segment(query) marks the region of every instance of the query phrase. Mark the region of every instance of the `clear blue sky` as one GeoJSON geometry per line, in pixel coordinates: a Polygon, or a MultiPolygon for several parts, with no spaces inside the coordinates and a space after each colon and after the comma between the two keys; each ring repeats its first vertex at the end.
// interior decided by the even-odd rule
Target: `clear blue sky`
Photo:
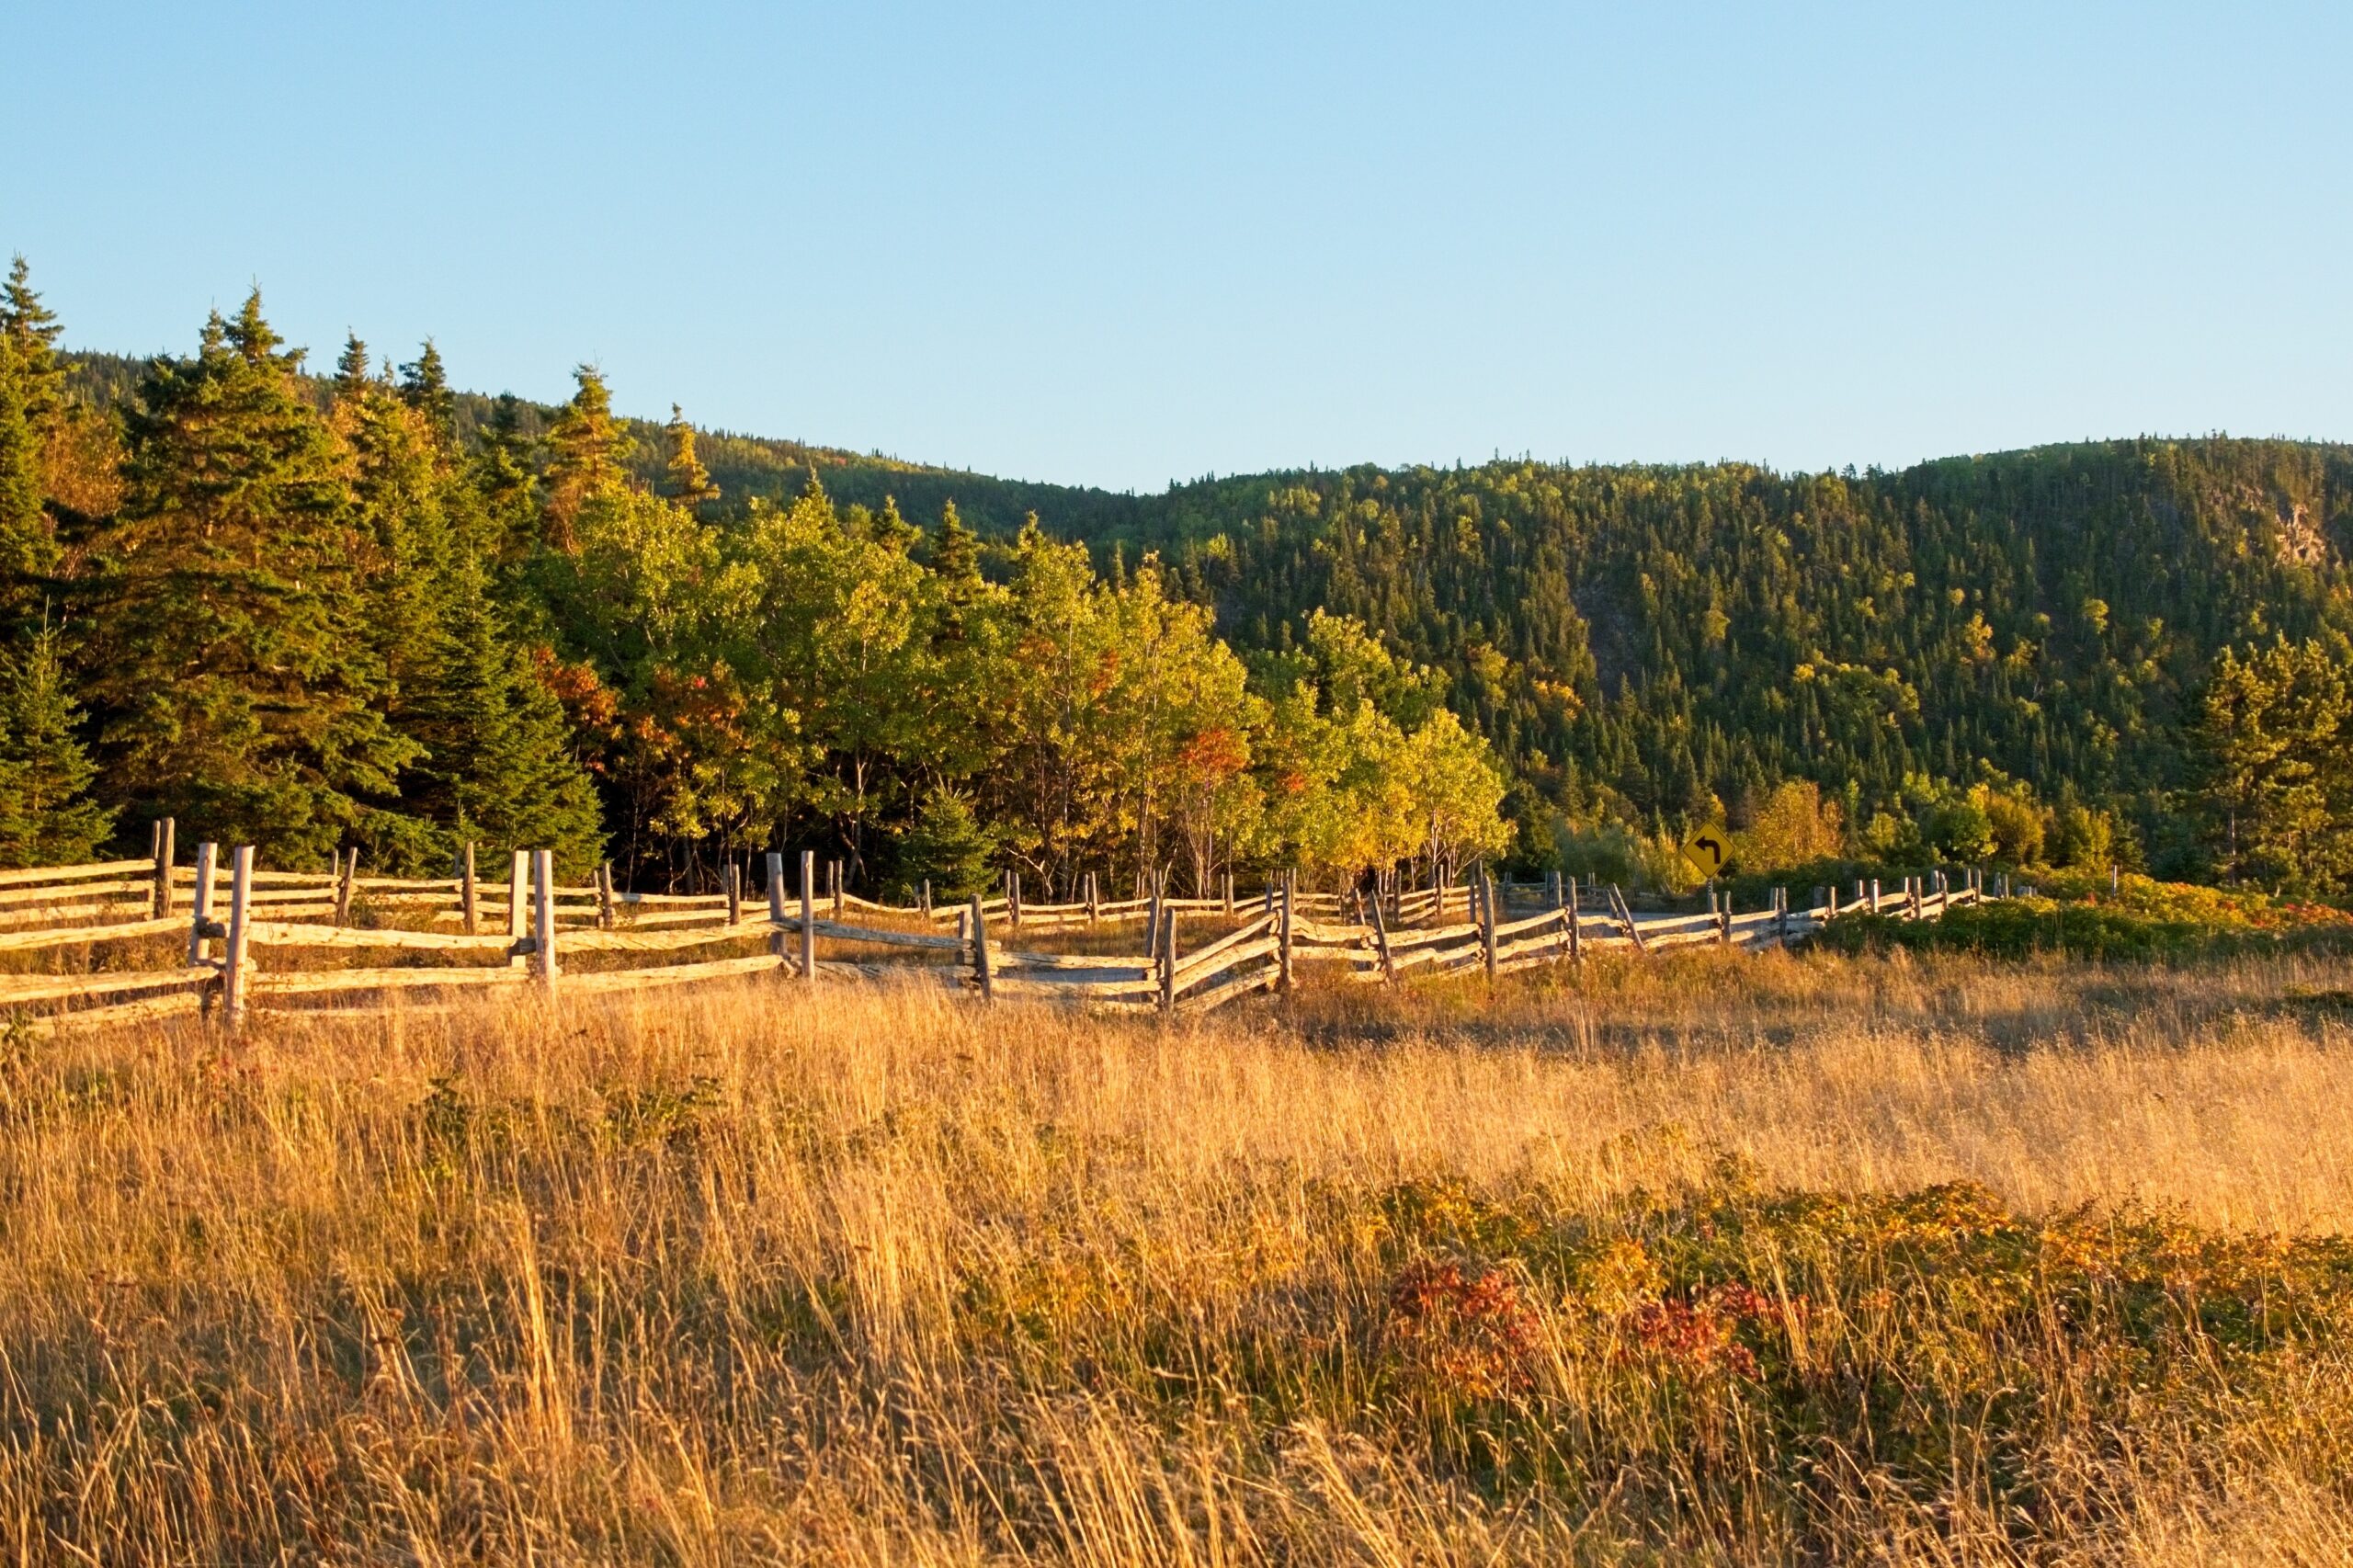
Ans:
{"type": "Polygon", "coordinates": [[[1278,466],[1485,459],[1497,449],[1578,460],[1751,459],[1787,468],[1863,465],[2089,436],[2200,432],[2353,437],[2353,6],[2315,5],[1589,6],[985,5],[393,6],[85,4],[17,8],[1,117],[0,248],[25,251],[77,345],[142,352],[190,347],[203,313],[260,282],[273,318],[325,365],[348,329],[402,353],[434,334],[460,385],[557,399],[578,360],[600,362],[625,409],[928,460],[1021,477],[1131,486],[1278,466]]]}

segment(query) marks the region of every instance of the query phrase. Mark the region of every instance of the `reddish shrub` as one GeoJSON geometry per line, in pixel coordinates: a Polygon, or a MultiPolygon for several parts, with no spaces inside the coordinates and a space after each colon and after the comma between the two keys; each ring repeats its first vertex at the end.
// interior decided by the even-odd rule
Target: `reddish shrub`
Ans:
{"type": "Polygon", "coordinates": [[[1776,1312],[1772,1301],[1750,1287],[1737,1282],[1715,1287],[1688,1301],[1669,1300],[1645,1303],[1629,1314],[1624,1324],[1639,1350],[1688,1375],[1705,1376],[1721,1371],[1753,1379],[1760,1372],[1754,1353],[1734,1336],[1740,1323],[1766,1318],[1776,1312]]]}
{"type": "Polygon", "coordinates": [[[1524,1384],[1539,1338],[1537,1316],[1525,1301],[1518,1279],[1502,1269],[1466,1267],[1462,1261],[1447,1259],[1418,1262],[1406,1268],[1392,1285],[1388,1340],[1435,1391],[1461,1398],[1495,1398],[1524,1384]]]}

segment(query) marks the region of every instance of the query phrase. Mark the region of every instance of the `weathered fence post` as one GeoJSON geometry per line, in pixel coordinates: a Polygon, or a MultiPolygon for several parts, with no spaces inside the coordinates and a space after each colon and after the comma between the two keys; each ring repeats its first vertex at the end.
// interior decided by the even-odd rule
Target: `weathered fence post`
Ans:
{"type": "Polygon", "coordinates": [[[254,856],[253,846],[239,846],[233,852],[231,906],[226,926],[222,1011],[222,1026],[233,1032],[243,1025],[248,1004],[249,973],[250,905],[254,856]]]}
{"type": "Polygon", "coordinates": [[[1295,873],[1287,870],[1282,873],[1279,915],[1279,989],[1287,992],[1293,987],[1293,887],[1295,873]]]}
{"type": "Polygon", "coordinates": [[[1175,1001],[1176,945],[1175,933],[1176,924],[1172,912],[1162,931],[1155,957],[1159,983],[1158,1009],[1164,1017],[1173,1014],[1175,1001]]]}
{"type": "Polygon", "coordinates": [[[598,909],[598,926],[600,929],[612,930],[618,924],[611,863],[608,860],[597,868],[595,882],[598,909]]]}
{"type": "Polygon", "coordinates": [[[781,851],[771,850],[765,853],[766,892],[771,928],[769,946],[771,955],[789,963],[790,955],[789,937],[785,928],[788,918],[785,901],[784,858],[781,851]]]}
{"type": "Polygon", "coordinates": [[[1729,888],[1722,890],[1721,901],[1711,898],[1714,905],[1719,945],[1729,946],[1732,940],[1733,902],[1729,888]]]}
{"type": "Polygon", "coordinates": [[[1496,884],[1483,864],[1479,869],[1477,885],[1480,902],[1480,915],[1483,964],[1486,981],[1491,988],[1495,979],[1497,906],[1496,884]]]}
{"type": "Polygon", "coordinates": [[[1779,946],[1786,947],[1790,941],[1790,928],[1788,898],[1788,890],[1784,887],[1777,887],[1774,891],[1774,913],[1776,936],[1779,946]]]}
{"type": "Polygon", "coordinates": [[[1875,916],[1881,913],[1881,892],[1880,879],[1872,878],[1869,885],[1869,912],[1875,916]]]}
{"type": "Polygon", "coordinates": [[[464,932],[469,935],[476,934],[478,920],[478,889],[474,841],[469,840],[463,846],[460,863],[460,909],[464,932]]]}
{"type": "Polygon", "coordinates": [[[1233,873],[1229,870],[1222,873],[1222,892],[1223,915],[1230,919],[1235,913],[1235,907],[1233,873]]]}
{"type": "Polygon", "coordinates": [[[1582,962],[1582,935],[1579,889],[1575,876],[1564,874],[1563,879],[1563,910],[1569,955],[1573,962],[1582,962]]]}
{"type": "Polygon", "coordinates": [[[1823,919],[1825,925],[1836,919],[1838,915],[1838,890],[1834,882],[1817,890],[1818,901],[1824,910],[1823,919]]]}
{"type": "Polygon", "coordinates": [[[984,1003],[993,1001],[993,973],[988,946],[982,896],[976,892],[971,896],[968,915],[971,937],[972,960],[978,986],[984,1003]]]}
{"type": "Polygon", "coordinates": [[[331,923],[338,926],[347,925],[357,866],[357,851],[356,846],[348,858],[340,849],[334,855],[335,881],[331,923]]]}
{"type": "Polygon", "coordinates": [[[1085,872],[1085,900],[1086,906],[1088,925],[1092,928],[1099,923],[1099,896],[1097,876],[1094,870],[1085,872]]]}
{"type": "Polygon", "coordinates": [[[1925,902],[1922,891],[1926,881],[1925,875],[1907,878],[1907,896],[1910,918],[1916,922],[1926,918],[1925,902]]]}
{"type": "Polygon", "coordinates": [[[1545,886],[1548,903],[1555,916],[1556,927],[1555,951],[1557,956],[1564,956],[1567,950],[1568,936],[1563,913],[1563,873],[1556,869],[1547,871],[1545,886]]]}
{"type": "Polygon", "coordinates": [[[921,915],[928,921],[933,912],[933,903],[930,879],[926,877],[921,880],[919,897],[919,906],[921,915]]]}
{"type": "Polygon", "coordinates": [[[188,966],[194,967],[206,961],[209,956],[209,938],[222,934],[211,918],[213,894],[217,863],[217,845],[207,840],[199,844],[192,896],[191,924],[188,953],[188,966]]]}
{"type": "Polygon", "coordinates": [[[1370,924],[1384,983],[1394,984],[1396,978],[1395,968],[1381,908],[1381,899],[1377,888],[1370,907],[1370,924]]]}
{"type": "Polygon", "coordinates": [[[543,996],[553,997],[560,972],[556,946],[556,893],[551,850],[540,849],[531,852],[531,872],[534,896],[531,971],[537,986],[543,996]]]}
{"type": "Polygon", "coordinates": [[[510,945],[510,968],[524,968],[528,961],[519,946],[529,935],[528,898],[529,866],[529,853],[523,849],[513,850],[508,887],[508,931],[510,945]]]}
{"type": "Polygon", "coordinates": [[[173,914],[174,892],[172,879],[175,857],[175,819],[166,816],[154,824],[153,849],[154,866],[152,907],[153,916],[158,920],[173,914]]]}
{"type": "Polygon", "coordinates": [[[1163,896],[1159,881],[1155,876],[1151,884],[1147,914],[1147,924],[1144,945],[1147,953],[1157,952],[1160,927],[1163,916],[1163,896]]]}
{"type": "Polygon", "coordinates": [[[739,923],[742,917],[742,866],[731,858],[726,865],[725,890],[728,926],[732,926],[739,923]]]}
{"type": "Polygon", "coordinates": [[[814,924],[814,851],[803,850],[801,862],[801,924],[799,951],[801,973],[804,983],[813,984],[816,978],[816,951],[814,924]]]}
{"type": "Polygon", "coordinates": [[[1610,902],[1625,933],[1638,953],[1647,954],[1647,945],[1619,885],[1612,882],[1609,886],[1610,902]]]}

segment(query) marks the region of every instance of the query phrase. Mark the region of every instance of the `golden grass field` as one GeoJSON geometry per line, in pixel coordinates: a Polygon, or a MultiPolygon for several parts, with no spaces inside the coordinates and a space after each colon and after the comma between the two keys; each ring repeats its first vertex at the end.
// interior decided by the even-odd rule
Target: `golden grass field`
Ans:
{"type": "Polygon", "coordinates": [[[268,1020],[233,1042],[183,1023],[6,1044],[0,1068],[0,1541],[21,1562],[1403,1563],[1779,1562],[2324,1563],[2353,1560],[2352,963],[2312,958],[2143,969],[1706,954],[1396,995],[1322,988],[1176,1025],[972,1004],[930,990],[762,983],[372,1021],[268,1020]]]}

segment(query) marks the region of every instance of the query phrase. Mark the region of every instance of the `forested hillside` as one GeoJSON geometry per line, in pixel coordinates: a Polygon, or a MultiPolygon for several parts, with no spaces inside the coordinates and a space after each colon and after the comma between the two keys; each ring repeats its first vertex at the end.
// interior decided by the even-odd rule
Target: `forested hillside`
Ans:
{"type": "Polygon", "coordinates": [[[2182,871],[2228,846],[2201,837],[2200,699],[2220,649],[2342,631],[2349,624],[2344,551],[2353,541],[2353,449],[2268,440],[2110,442],[1944,460],[1893,473],[1780,475],[1748,467],[1566,468],[1514,462],[1457,471],[1351,472],[1227,482],[1154,498],[1155,518],[1186,590],[1218,605],[1222,626],[1244,647],[1282,646],[1314,608],[1360,618],[1452,677],[1451,699],[1546,803],[1570,814],[1677,823],[1762,797],[1781,778],[1813,778],[1843,797],[1856,826],[1904,797],[1984,780],[2055,803],[2114,808],[2128,859],[2138,846],[2182,871]]]}
{"type": "Polygon", "coordinates": [[[2334,893],[2353,878],[2353,744],[2347,551],[2353,449],[2264,440],[2122,441],[1944,460],[1893,473],[1786,475],[1743,465],[1313,471],[1202,482],[1144,496],[995,480],[848,451],[620,417],[593,369],[559,407],[452,389],[430,344],[392,364],[353,342],[329,369],[280,345],[256,300],[203,327],[187,357],[70,356],[20,264],[0,320],[0,860],[63,858],[168,812],[207,836],[250,835],[294,856],[356,843],[384,866],[434,865],[461,840],[557,843],[573,863],[614,855],[640,875],[688,880],[760,846],[812,845],[846,855],[861,879],[971,883],[1008,864],[1045,880],[1294,866],[1328,879],[1398,863],[1422,875],[1481,853],[1631,879],[1674,880],[1673,838],[1728,816],[1750,870],[1837,859],[2132,865],[2334,893]]]}

